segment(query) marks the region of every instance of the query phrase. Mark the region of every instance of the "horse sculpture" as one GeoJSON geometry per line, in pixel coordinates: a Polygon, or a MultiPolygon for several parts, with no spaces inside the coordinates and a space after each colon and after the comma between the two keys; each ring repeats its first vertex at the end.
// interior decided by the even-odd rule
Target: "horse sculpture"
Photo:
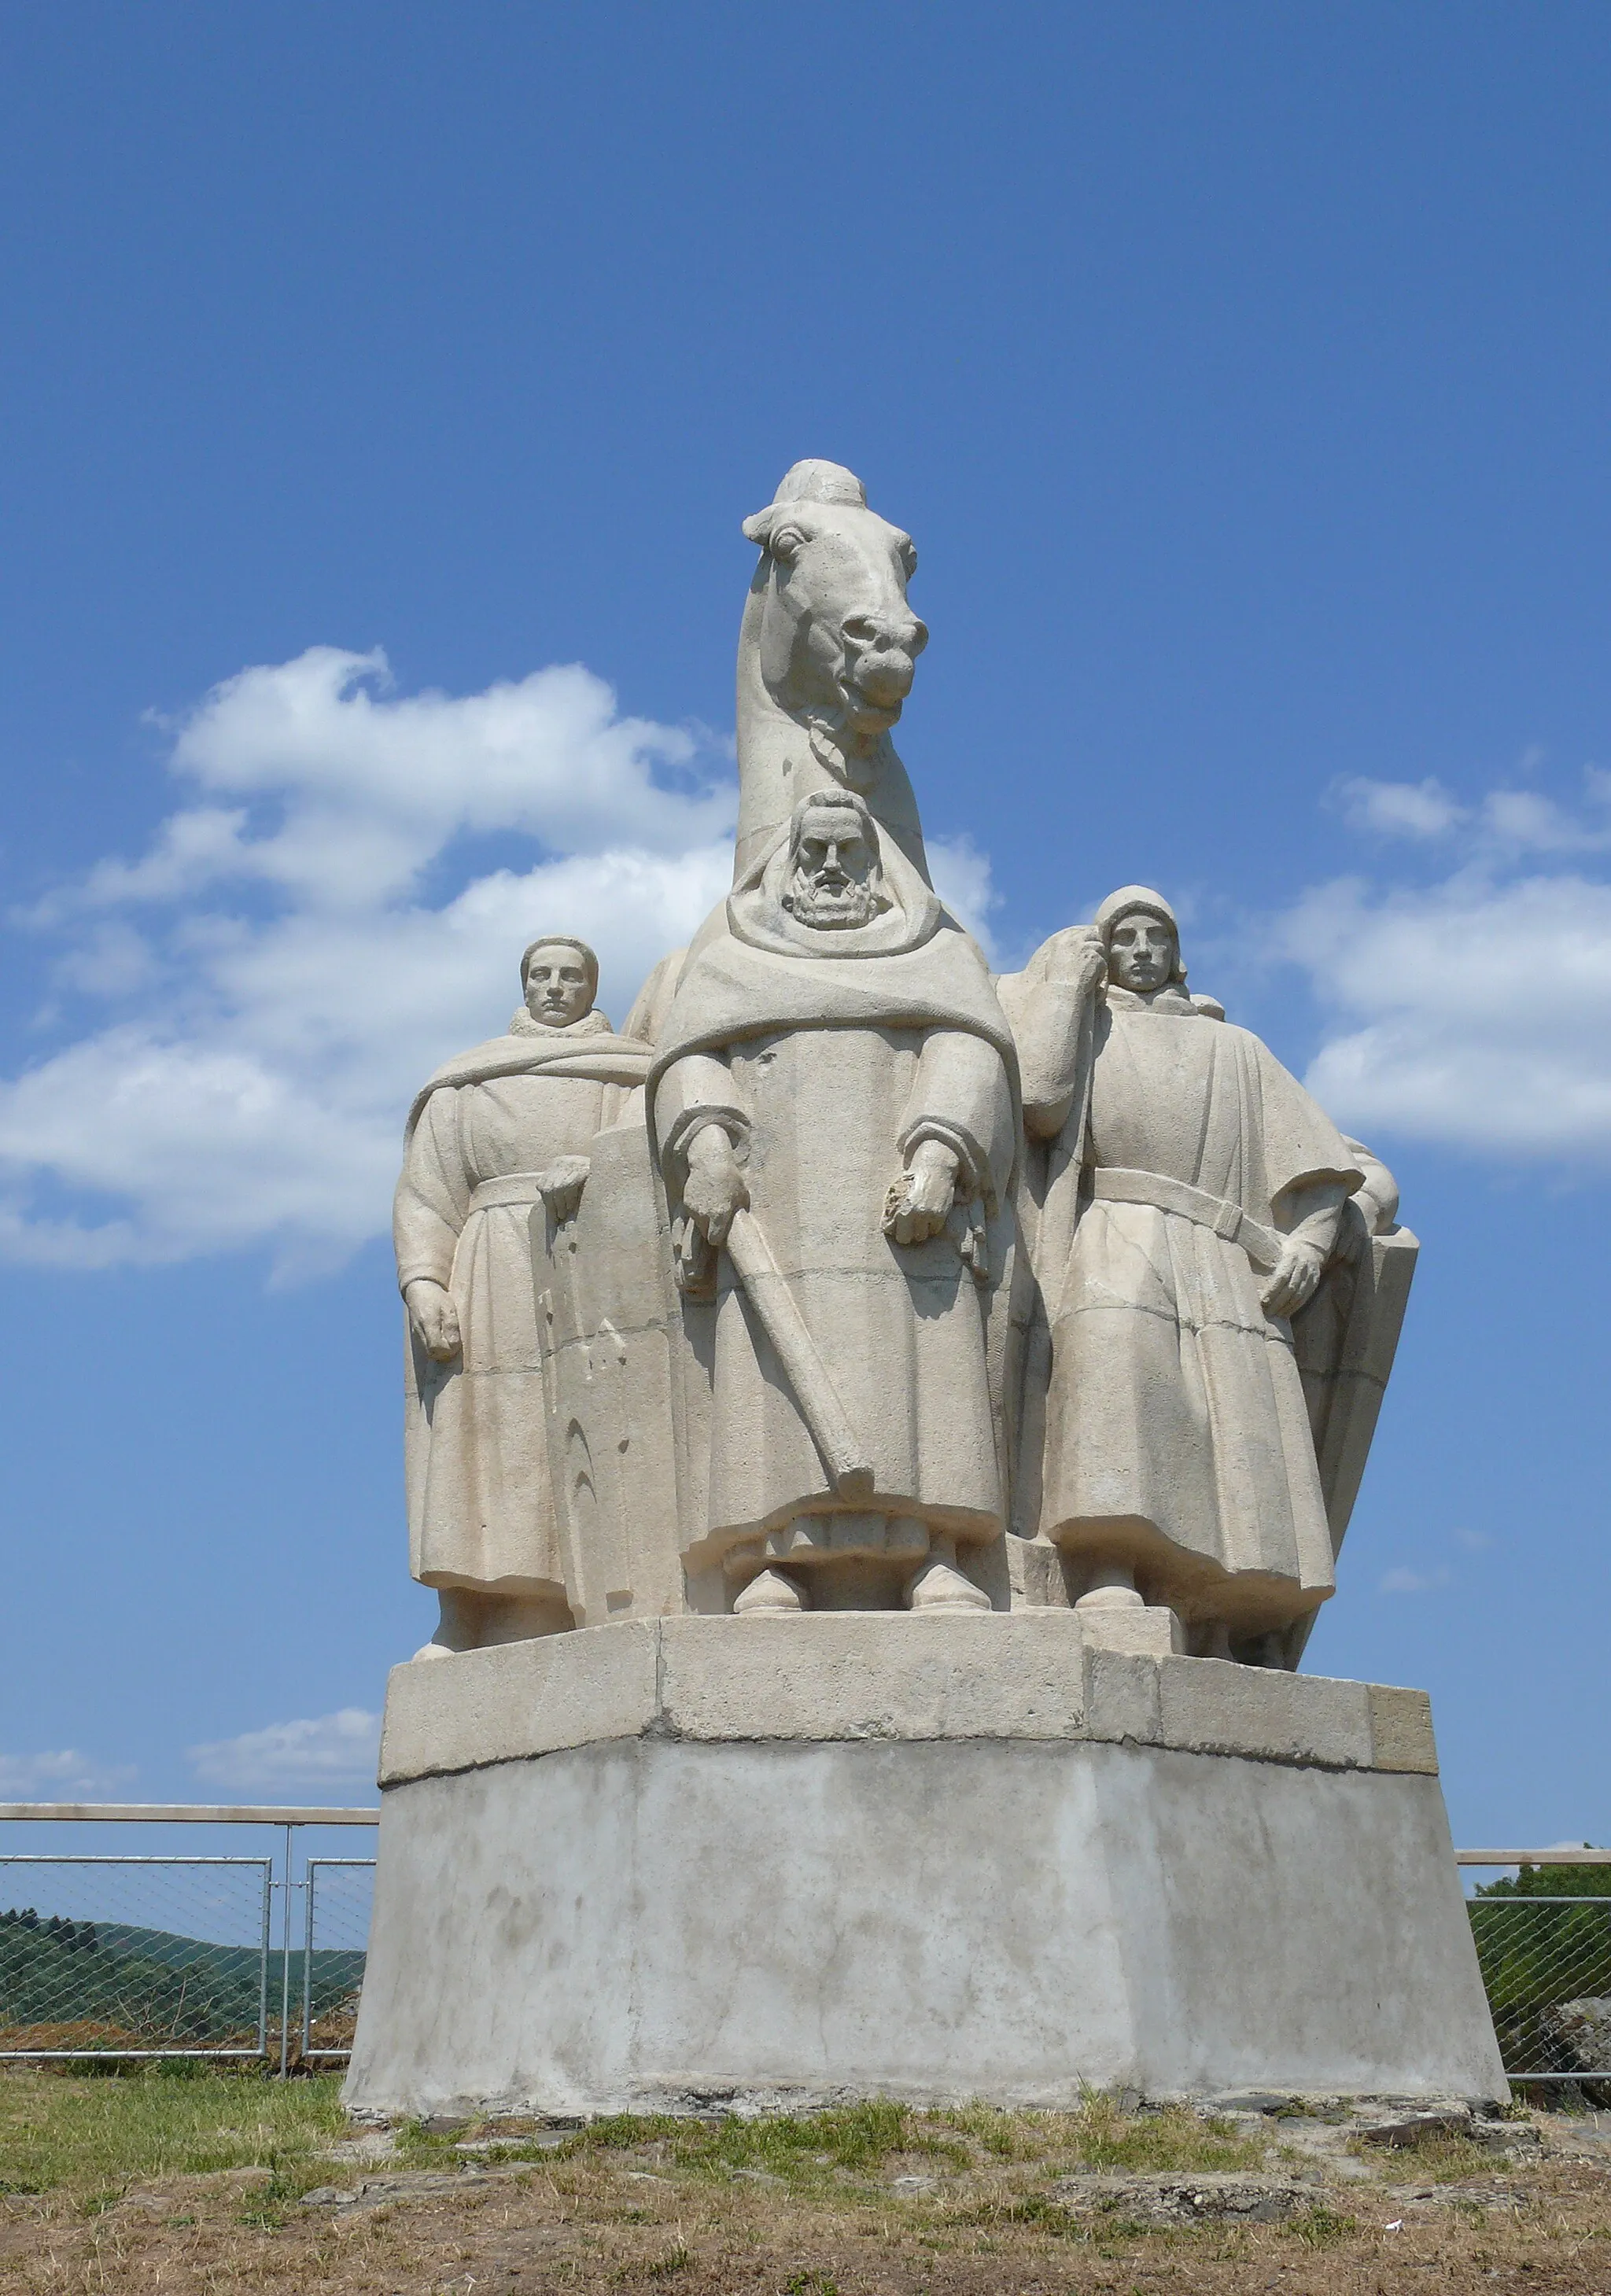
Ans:
{"type": "Polygon", "coordinates": [[[787,472],[771,504],[744,521],[743,532],[763,550],[744,608],[738,650],[736,718],[740,791],[735,878],[737,883],[787,823],[793,805],[809,792],[836,786],[852,789],[927,879],[922,830],[909,779],[890,738],[929,633],[907,603],[906,585],[916,563],[911,537],[867,509],[863,485],[848,469],[825,461],[801,461],[787,472]]]}

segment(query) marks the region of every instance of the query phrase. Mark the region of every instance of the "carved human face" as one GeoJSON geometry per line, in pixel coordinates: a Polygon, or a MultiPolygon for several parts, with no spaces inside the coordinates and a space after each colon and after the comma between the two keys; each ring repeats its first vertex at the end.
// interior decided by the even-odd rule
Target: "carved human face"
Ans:
{"type": "Polygon", "coordinates": [[[1108,936],[1108,961],[1110,976],[1120,986],[1137,994],[1148,994],[1163,987],[1173,975],[1178,961],[1178,940],[1173,928],[1162,916],[1138,909],[1120,917],[1108,936]]]}
{"type": "Polygon", "coordinates": [[[883,906],[881,865],[875,843],[867,838],[860,816],[851,807],[825,806],[813,808],[804,816],[793,848],[791,876],[784,904],[801,923],[821,930],[848,930],[868,923],[883,906]]]}
{"type": "Polygon", "coordinates": [[[588,967],[579,951],[566,942],[542,945],[533,952],[526,974],[525,1004],[532,1018],[542,1025],[555,1028],[568,1026],[585,1016],[592,1008],[593,992],[588,967]]]}

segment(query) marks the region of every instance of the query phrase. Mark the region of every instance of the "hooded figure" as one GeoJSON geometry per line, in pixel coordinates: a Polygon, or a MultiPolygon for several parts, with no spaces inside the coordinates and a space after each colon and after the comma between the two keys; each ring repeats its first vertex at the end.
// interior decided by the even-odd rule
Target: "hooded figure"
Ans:
{"type": "Polygon", "coordinates": [[[1044,1413],[1029,1396],[1023,1418],[1040,1449],[1023,1479],[1036,1517],[1019,1525],[1057,1544],[1079,1600],[1102,1605],[1147,1600],[1175,1610],[1196,1652],[1280,1665],[1334,1583],[1333,1549],[1289,1318],[1311,1299],[1335,1244],[1344,1203],[1363,1178],[1355,1156],[1322,1111],[1257,1037],[1224,1021],[1220,1005],[1188,994],[1173,909],[1151,889],[1128,886],[1102,903],[1094,926],[1056,935],[1005,991],[1019,1042],[1028,1134],[1049,1144],[1031,1221],[1043,1332],[1044,1413]]]}
{"type": "Polygon", "coordinates": [[[1004,1452],[991,1372],[992,1308],[1008,1269],[1017,1116],[1013,1043],[981,953],[859,797],[826,790],[806,797],[695,942],[659,1039],[648,1094],[651,1136],[664,1182],[684,1297],[678,1481],[684,1554],[702,1608],[764,1609],[989,1606],[989,1596],[956,1565],[956,1549],[999,1540],[1004,1525],[1004,1452]],[[848,1500],[834,1485],[809,1403],[778,1353],[767,1288],[781,1286],[784,1314],[803,1323],[808,1354],[851,1429],[871,1473],[871,1491],[848,1500]],[[755,1290],[739,1267],[741,1241],[770,1260],[755,1290]]]}
{"type": "Polygon", "coordinates": [[[563,1629],[572,1624],[551,1488],[529,1226],[539,1200],[560,1219],[573,1214],[588,1177],[590,1143],[646,1073],[649,1046],[612,1034],[608,1019],[593,1010],[598,962],[587,944],[555,934],[531,943],[522,962],[522,1004],[505,1033],[446,1063],[418,1094],[410,1112],[392,1221],[399,1285],[407,1308],[405,1459],[413,1576],[440,1591],[443,1621],[429,1650],[436,1652],[563,1629]]]}

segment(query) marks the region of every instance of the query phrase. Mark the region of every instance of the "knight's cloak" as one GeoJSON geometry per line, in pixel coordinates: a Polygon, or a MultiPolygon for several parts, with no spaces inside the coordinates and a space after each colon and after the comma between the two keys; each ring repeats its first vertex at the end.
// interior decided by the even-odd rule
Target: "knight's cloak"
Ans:
{"type": "Polygon", "coordinates": [[[557,1030],[519,1011],[506,1033],[449,1062],[428,1081],[411,1109],[392,1218],[399,1286],[427,1276],[448,1289],[457,1311],[464,1347],[453,1362],[435,1363],[406,1323],[406,1465],[412,1572],[430,1585],[563,1598],[566,1589],[551,1486],[529,1230],[539,1175],[566,1155],[588,1155],[594,1136],[646,1074],[649,1047],[615,1035],[599,1013],[557,1030]]]}
{"type": "MultiPolygon", "coordinates": [[[[1004,1518],[1004,1447],[991,1314],[1009,1271],[1017,1107],[1015,1053],[982,954],[887,836],[881,842],[890,908],[859,930],[826,931],[800,926],[781,905],[789,857],[785,831],[695,939],[660,1037],[647,1094],[651,1137],[675,1218],[692,1135],[713,1118],[736,1139],[755,1216],[875,1472],[874,1509],[980,1539],[997,1534],[1004,1518]],[[910,1146],[926,1136],[943,1140],[959,1158],[958,1199],[946,1231],[918,1246],[897,1245],[881,1229],[885,1200],[910,1146]]],[[[681,1331],[693,1371],[679,1430],[679,1507],[685,1551],[698,1568],[741,1536],[839,1506],[791,1387],[722,1252],[712,1300],[684,1299],[681,1331]]]]}
{"type": "Polygon", "coordinates": [[[1250,1630],[1286,1625],[1333,1591],[1333,1548],[1289,1322],[1266,1315],[1260,1302],[1271,1254],[1249,1249],[1253,1236],[1278,1243],[1301,1190],[1325,1181],[1360,1185],[1358,1162],[1326,1114],[1256,1036],[1196,1010],[1175,991],[1148,1003],[1111,988],[1093,1015],[1088,1091],[1076,1094],[1064,1132],[1053,1144],[1037,1239],[1038,1269],[1051,1341],[1039,1529],[1067,1551],[1130,1555],[1152,1599],[1250,1630]]]}

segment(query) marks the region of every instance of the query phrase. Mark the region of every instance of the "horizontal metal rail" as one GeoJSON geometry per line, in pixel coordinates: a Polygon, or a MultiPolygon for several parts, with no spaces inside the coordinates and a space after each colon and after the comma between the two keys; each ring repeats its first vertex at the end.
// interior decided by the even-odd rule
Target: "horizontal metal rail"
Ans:
{"type": "Polygon", "coordinates": [[[281,1826],[376,1825],[381,1814],[378,1808],[279,1806],[174,1804],[17,1803],[0,1803],[0,1821],[68,1821],[164,1824],[191,1822],[253,1824],[267,1824],[281,1826]]]}
{"type": "Polygon", "coordinates": [[[1522,1866],[1611,1866],[1611,1849],[1457,1849],[1454,1854],[1456,1866],[1503,1867],[1522,1866]]]}

